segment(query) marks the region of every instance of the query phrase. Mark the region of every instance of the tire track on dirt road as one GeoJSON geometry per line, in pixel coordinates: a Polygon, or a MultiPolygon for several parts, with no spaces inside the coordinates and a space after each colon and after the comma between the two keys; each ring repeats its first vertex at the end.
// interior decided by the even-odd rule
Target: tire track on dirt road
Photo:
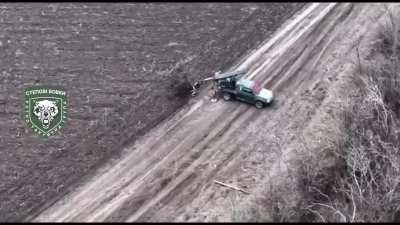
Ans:
{"type": "MultiPolygon", "coordinates": [[[[305,101],[300,97],[295,96],[297,91],[320,87],[326,85],[325,79],[330,81],[331,76],[341,76],[346,65],[350,64],[347,57],[356,52],[354,44],[367,33],[372,30],[376,30],[376,23],[373,23],[363,15],[371,15],[376,20],[382,17],[382,10],[379,10],[378,6],[361,4],[356,6],[341,25],[334,35],[339,38],[330,38],[326,41],[326,45],[334,45],[322,47],[330,52],[326,57],[321,57],[321,54],[312,54],[308,59],[304,61],[305,67],[315,64],[314,60],[325,59],[321,62],[325,62],[329,66],[319,65],[317,73],[313,75],[315,78],[301,84],[301,86],[295,86],[290,83],[296,89],[285,89],[283,98],[288,100],[286,104],[280,104],[278,110],[272,114],[272,118],[264,116],[256,117],[252,124],[264,124],[261,126],[257,126],[256,130],[252,132],[252,145],[247,148],[242,149],[243,153],[235,162],[231,162],[231,166],[225,166],[222,171],[219,171],[219,176],[223,182],[235,185],[235,183],[246,184],[247,188],[255,192],[268,190],[268,183],[275,183],[279,180],[288,175],[290,168],[280,165],[286,163],[299,155],[295,148],[302,148],[299,142],[293,141],[301,135],[302,130],[309,130],[312,124],[320,123],[318,114],[320,110],[327,105],[335,107],[335,103],[332,104],[333,96],[323,96],[315,105],[305,101]],[[278,157],[274,151],[274,143],[270,144],[268,142],[274,141],[274,137],[268,136],[280,136],[281,140],[278,147],[280,151],[278,157]],[[317,113],[317,118],[313,117],[300,117],[306,113],[313,112],[317,113]],[[258,162],[257,166],[251,166],[248,162],[258,162]],[[292,131],[299,130],[297,133],[291,134],[284,130],[292,131]],[[308,105],[314,106],[311,110],[305,110],[308,105]],[[325,74],[327,68],[332,68],[330,73],[325,74]],[[266,174],[274,174],[273,179],[266,174]],[[295,108],[296,104],[291,104],[299,102],[295,108]]],[[[217,188],[211,188],[201,194],[205,200],[210,196],[221,196],[218,198],[213,197],[212,201],[198,201],[193,203],[191,207],[187,207],[184,213],[179,214],[175,221],[187,220],[185,216],[196,214],[195,218],[191,218],[191,221],[206,220],[215,220],[211,216],[206,218],[199,214],[197,206],[201,205],[202,208],[207,208],[207,210],[199,210],[207,213],[204,211],[212,212],[224,221],[230,221],[230,218],[223,217],[227,210],[219,209],[230,205],[224,204],[219,204],[219,202],[230,203],[225,199],[228,195],[220,191],[216,192],[217,188]]],[[[330,82],[328,87],[323,88],[336,89],[332,92],[343,89],[338,82],[330,82]]],[[[307,69],[303,68],[300,74],[306,75],[307,69]]],[[[248,198],[242,196],[238,201],[238,203],[248,198]]],[[[160,210],[159,213],[164,214],[165,210],[160,210]]],[[[240,205],[235,207],[240,209],[240,205]]]]}
{"type": "MultiPolygon", "coordinates": [[[[272,38],[239,64],[235,68],[249,68],[249,76],[276,92],[276,103],[264,110],[258,110],[251,106],[236,102],[223,103],[222,101],[212,104],[207,101],[204,92],[178,113],[152,130],[133,146],[125,150],[124,158],[104,168],[94,177],[75,191],[39,215],[34,221],[148,221],[205,220],[210,219],[196,214],[201,206],[208,206],[207,210],[215,209],[226,193],[212,185],[212,180],[219,177],[229,181],[229,176],[240,169],[242,156],[249,155],[255,145],[262,145],[272,153],[272,143],[267,142],[276,134],[283,134],[282,139],[290,143],[294,136],[291,126],[299,126],[289,119],[296,115],[297,109],[305,110],[294,103],[300,97],[292,94],[313,85],[324,77],[312,72],[318,64],[311,61],[320,60],[338,35],[336,27],[343,26],[348,17],[360,14],[360,10],[355,10],[352,4],[337,4],[313,3],[281,29],[272,38]]],[[[302,118],[294,121],[298,124],[306,120],[302,118]]],[[[312,110],[317,110],[318,104],[312,110]]]]}
{"type": "MultiPolygon", "coordinates": [[[[249,134],[244,132],[242,132],[233,135],[229,134],[230,137],[236,137],[229,140],[235,139],[232,141],[226,141],[222,144],[225,146],[239,146],[243,144],[247,139],[252,137],[249,134]]],[[[246,117],[246,114],[253,113],[248,118],[260,118],[261,111],[256,110],[252,109],[246,112],[242,115],[246,117]]],[[[238,155],[244,152],[240,151],[232,151],[233,155],[228,153],[228,157],[231,159],[228,162],[238,161],[233,159],[239,159],[238,155]]],[[[213,155],[219,155],[218,153],[222,152],[220,149],[221,144],[212,143],[213,149],[212,151],[217,152],[213,155]]],[[[344,8],[348,11],[341,9],[340,13],[343,10],[343,14],[339,13],[339,16],[345,15],[349,11],[352,9],[351,5],[345,5],[344,8]]],[[[144,218],[131,218],[127,221],[137,221],[135,220],[144,221],[149,220],[152,216],[147,216],[144,218]]],[[[203,179],[198,180],[210,180],[214,177],[215,173],[211,172],[203,179]]],[[[221,156],[214,162],[220,165],[220,162],[225,161],[223,156],[221,156]]],[[[280,79],[290,78],[292,74],[287,74],[283,73],[280,79]]],[[[248,124],[249,120],[243,121],[237,121],[237,124],[248,124]]],[[[272,89],[276,89],[276,85],[271,85],[272,89]]],[[[155,214],[159,209],[153,209],[155,214]]],[[[183,199],[190,199],[189,195],[183,199]]],[[[269,67],[269,68],[273,69],[274,64],[269,67]]],[[[275,111],[273,115],[278,115],[275,111]]],[[[245,125],[242,129],[246,129],[245,125]]],[[[213,157],[210,157],[210,162],[213,157]]],[[[268,70],[266,72],[265,74],[268,74],[268,70]]],[[[227,166],[223,169],[229,168],[227,166]]],[[[173,207],[177,209],[180,207],[173,207]]],[[[307,52],[313,52],[312,50],[307,52]]],[[[208,163],[212,165],[212,162],[208,163]]],[[[139,214],[141,212],[136,212],[139,214]]],[[[287,58],[282,58],[285,59],[287,58]]]]}
{"type": "MultiPolygon", "coordinates": [[[[90,204],[89,208],[89,203],[83,204],[81,205],[90,213],[94,210],[99,206],[99,202],[101,203],[104,201],[95,201],[90,204]]],[[[96,184],[82,193],[82,194],[78,195],[76,199],[81,199],[86,195],[94,191],[93,187],[94,188],[99,186],[99,184],[96,184]]],[[[59,215],[64,214],[64,219],[71,219],[73,218],[68,218],[68,215],[73,214],[75,208],[75,210],[81,208],[76,205],[74,205],[74,206],[68,209],[69,214],[66,214],[62,213],[59,215]]],[[[120,176],[121,175],[117,173],[110,173],[110,175],[112,174],[113,178],[111,180],[107,179],[107,181],[111,184],[115,182],[120,176]]],[[[130,172],[131,171],[135,171],[139,169],[137,169],[127,166],[124,167],[126,168],[119,168],[117,167],[116,171],[127,171],[129,167],[130,172]]],[[[82,220],[84,218],[80,217],[83,215],[84,211],[82,212],[77,212],[78,214],[78,220],[82,220]]],[[[152,150],[150,149],[146,149],[146,150],[141,152],[147,153],[152,150]]],[[[142,171],[148,171],[149,169],[148,167],[144,167],[142,171]]],[[[102,210],[99,212],[111,211],[113,211],[108,209],[110,208],[105,208],[108,210],[102,210]]],[[[164,146],[164,148],[159,148],[161,149],[165,149],[165,150],[169,149],[168,146],[164,146]]],[[[135,154],[138,156],[138,159],[143,159],[140,155],[135,154]]],[[[154,165],[153,163],[155,160],[152,161],[148,165],[154,165]]],[[[103,216],[107,215],[105,213],[101,213],[102,217],[103,216]]],[[[121,199],[116,196],[114,199],[121,199]]],[[[209,117],[207,121],[212,121],[209,117]]],[[[207,127],[211,128],[212,127],[208,125],[205,127],[207,127]]],[[[188,123],[186,127],[190,127],[188,123]]],[[[192,135],[189,137],[193,137],[196,135],[192,135]]],[[[177,134],[177,136],[182,136],[179,134],[177,134]]],[[[145,175],[142,177],[144,178],[147,176],[145,175]]],[[[142,162],[146,162],[147,161],[143,160],[142,162]]],[[[158,155],[161,152],[157,152],[158,155]]],[[[106,197],[110,197],[109,195],[107,196],[106,194],[106,197]]],[[[214,115],[215,114],[211,114],[210,116],[214,115]]],[[[240,106],[238,109],[235,110],[239,110],[240,106]]],[[[124,185],[119,185],[122,186],[126,186],[124,185]]],[[[222,113],[219,115],[223,115],[222,113]]],[[[185,142],[181,142],[181,144],[183,143],[185,142]]],[[[175,143],[171,143],[172,145],[175,143]]],[[[132,180],[130,178],[130,180],[128,182],[132,180]]],[[[112,187],[110,190],[113,189],[112,187]]],[[[115,194],[112,195],[115,196],[115,194]]]]}

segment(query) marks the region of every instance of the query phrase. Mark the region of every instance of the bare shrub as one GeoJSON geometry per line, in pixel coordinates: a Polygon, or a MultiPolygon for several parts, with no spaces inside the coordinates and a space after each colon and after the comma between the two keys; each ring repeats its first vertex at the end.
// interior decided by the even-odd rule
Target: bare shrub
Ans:
{"type": "MultiPolygon", "coordinates": [[[[298,167],[293,169],[289,177],[279,184],[272,184],[265,192],[258,205],[262,205],[267,212],[265,217],[277,222],[400,222],[400,64],[400,39],[400,14],[387,9],[389,21],[382,29],[380,35],[381,40],[375,48],[379,54],[383,55],[381,60],[369,65],[359,65],[360,69],[354,80],[355,84],[360,87],[360,94],[352,97],[352,107],[342,113],[342,139],[317,155],[311,155],[301,158],[295,163],[298,167]],[[332,158],[333,162],[328,166],[320,164],[320,159],[326,157],[332,158]]],[[[255,217],[260,217],[260,212],[246,214],[255,217]]]]}
{"type": "Polygon", "coordinates": [[[381,36],[382,40],[381,45],[377,47],[384,56],[384,61],[371,65],[363,65],[363,74],[359,75],[363,81],[362,94],[359,98],[354,100],[355,104],[347,111],[343,113],[344,133],[345,141],[335,149],[337,157],[337,163],[331,168],[320,168],[316,166],[315,159],[302,163],[299,172],[301,190],[303,194],[302,206],[315,215],[310,221],[337,222],[351,222],[355,221],[368,222],[399,221],[400,209],[400,92],[398,67],[400,47],[398,39],[400,18],[396,18],[396,14],[387,9],[390,18],[388,25],[384,27],[381,36]]]}

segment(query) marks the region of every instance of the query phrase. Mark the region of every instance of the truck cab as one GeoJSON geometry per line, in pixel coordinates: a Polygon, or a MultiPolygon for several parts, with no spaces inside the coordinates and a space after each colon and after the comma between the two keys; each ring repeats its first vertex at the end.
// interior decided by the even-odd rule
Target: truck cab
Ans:
{"type": "Polygon", "coordinates": [[[225,86],[219,86],[222,93],[224,100],[228,101],[232,99],[235,99],[252,104],[253,104],[258,108],[262,108],[272,103],[273,99],[273,94],[270,90],[263,88],[257,83],[253,81],[245,79],[241,79],[236,82],[234,86],[229,86],[229,89],[225,86]]]}

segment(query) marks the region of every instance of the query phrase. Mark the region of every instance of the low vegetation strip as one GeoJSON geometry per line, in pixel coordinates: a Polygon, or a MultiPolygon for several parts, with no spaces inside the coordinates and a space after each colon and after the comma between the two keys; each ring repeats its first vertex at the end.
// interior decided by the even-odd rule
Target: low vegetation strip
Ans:
{"type": "MultiPolygon", "coordinates": [[[[336,154],[330,167],[322,166],[315,160],[304,161],[299,167],[297,178],[299,182],[297,187],[301,193],[296,207],[287,207],[283,205],[290,198],[283,195],[283,192],[275,187],[271,188],[273,203],[271,207],[273,216],[268,220],[285,221],[333,222],[400,222],[400,216],[400,67],[400,19],[397,8],[384,7],[388,21],[380,27],[378,39],[371,47],[371,53],[366,61],[358,55],[357,64],[358,70],[354,72],[353,80],[359,89],[356,95],[350,99],[351,106],[342,113],[341,128],[341,140],[332,150],[336,154]]],[[[261,219],[263,215],[257,214],[261,219]]]]}

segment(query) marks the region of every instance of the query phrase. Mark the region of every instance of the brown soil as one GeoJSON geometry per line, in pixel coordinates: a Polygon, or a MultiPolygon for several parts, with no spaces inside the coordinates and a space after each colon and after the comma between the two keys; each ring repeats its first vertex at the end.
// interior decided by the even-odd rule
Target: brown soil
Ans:
{"type": "Polygon", "coordinates": [[[133,142],[141,135],[170,115],[187,102],[185,75],[192,81],[207,76],[214,71],[227,68],[266,38],[284,21],[301,7],[304,3],[200,3],[191,4],[175,3],[166,4],[90,3],[14,3],[0,5],[0,64],[2,69],[0,81],[0,221],[19,221],[49,205],[55,200],[74,188],[78,181],[85,181],[97,167],[112,158],[118,159],[122,148],[133,142]],[[66,125],[58,135],[45,139],[39,137],[26,126],[23,119],[23,89],[33,84],[61,85],[66,89],[69,103],[69,116],[66,125]]]}
{"type": "Polygon", "coordinates": [[[347,104],[346,100],[351,90],[349,78],[356,67],[355,56],[356,43],[376,29],[383,14],[379,4],[315,3],[302,11],[278,30],[270,39],[233,68],[250,68],[248,77],[259,81],[267,88],[275,91],[276,101],[272,106],[262,110],[237,102],[223,102],[211,103],[204,91],[175,114],[138,139],[135,143],[124,148],[121,159],[116,159],[98,170],[96,174],[71,193],[40,214],[34,221],[231,221],[234,210],[251,201],[266,190],[271,183],[278,183],[288,175],[294,160],[301,155],[314,154],[328,146],[321,145],[328,143],[328,139],[338,137],[336,131],[339,111],[347,104]],[[246,189],[251,194],[247,195],[228,189],[214,183],[214,179],[246,189]]]}

